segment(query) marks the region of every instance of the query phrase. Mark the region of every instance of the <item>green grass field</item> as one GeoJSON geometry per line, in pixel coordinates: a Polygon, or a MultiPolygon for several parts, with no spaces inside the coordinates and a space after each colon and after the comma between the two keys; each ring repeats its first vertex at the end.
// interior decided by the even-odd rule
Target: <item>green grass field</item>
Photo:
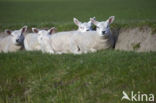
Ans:
{"type": "MultiPolygon", "coordinates": [[[[32,52],[20,51],[16,53],[0,53],[0,103],[131,103],[127,100],[121,101],[122,91],[126,91],[129,95],[131,91],[145,93],[149,94],[152,93],[156,95],[156,52],[143,53],[129,52],[110,50],[105,50],[93,53],[78,55],[67,54],[59,55],[42,54],[41,52],[32,52]]],[[[88,21],[90,17],[96,16],[96,19],[100,21],[105,20],[110,16],[114,15],[116,19],[112,26],[116,28],[124,26],[138,26],[147,25],[152,26],[156,31],[156,0],[0,0],[0,31],[4,31],[4,29],[18,29],[24,25],[28,25],[30,30],[31,27],[48,28],[54,26],[60,31],[77,29],[73,22],[73,17],[77,17],[81,22],[88,21]]]]}
{"type": "Polygon", "coordinates": [[[31,27],[33,26],[42,27],[47,27],[56,26],[60,31],[63,30],[67,30],[76,29],[76,27],[73,23],[73,17],[77,17],[80,21],[88,21],[90,17],[91,17],[95,16],[99,21],[106,20],[108,17],[113,15],[117,17],[114,24],[126,24],[131,25],[141,23],[149,23],[155,26],[156,22],[156,6],[155,8],[156,1],[154,0],[0,0],[0,29],[5,30],[3,29],[10,28],[19,28],[20,26],[27,25],[31,27]]]}
{"type": "MultiPolygon", "coordinates": [[[[123,90],[129,93],[132,91],[144,93],[156,93],[156,85],[155,87],[156,79],[156,53],[144,53],[126,52],[107,50],[95,53],[91,53],[82,55],[74,55],[70,54],[66,55],[53,55],[43,54],[39,52],[23,52],[4,54],[0,54],[0,102],[1,103],[61,103],[121,103],[122,92],[123,90]]],[[[124,100],[123,103],[129,103],[129,101],[124,100]]]]}

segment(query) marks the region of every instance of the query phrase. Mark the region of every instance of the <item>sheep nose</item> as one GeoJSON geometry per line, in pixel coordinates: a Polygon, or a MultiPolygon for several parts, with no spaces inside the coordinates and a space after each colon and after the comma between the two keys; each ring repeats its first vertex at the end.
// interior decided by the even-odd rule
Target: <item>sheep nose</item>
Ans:
{"type": "Polygon", "coordinates": [[[105,34],[105,31],[102,31],[102,34],[105,34]]]}
{"type": "Polygon", "coordinates": [[[16,42],[19,42],[19,39],[16,39],[16,42]]]}

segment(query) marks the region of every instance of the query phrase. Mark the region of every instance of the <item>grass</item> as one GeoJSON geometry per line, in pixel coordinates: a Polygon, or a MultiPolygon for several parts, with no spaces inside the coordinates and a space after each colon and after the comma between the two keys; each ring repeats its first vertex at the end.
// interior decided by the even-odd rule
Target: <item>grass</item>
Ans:
{"type": "Polygon", "coordinates": [[[156,9],[155,5],[156,1],[154,0],[146,1],[148,0],[90,0],[50,0],[45,0],[47,1],[41,0],[5,0],[0,0],[0,29],[3,30],[7,28],[13,29],[18,28],[24,25],[27,25],[31,27],[48,27],[55,26],[57,27],[59,31],[66,30],[76,29],[76,27],[73,23],[73,17],[77,17],[80,21],[88,21],[90,17],[96,16],[97,20],[102,21],[102,20],[106,20],[108,17],[113,15],[116,16],[115,24],[121,25],[123,26],[128,24],[129,25],[147,24],[154,25],[155,28],[156,20],[156,12],[155,14],[156,9]]]}
{"type": "Polygon", "coordinates": [[[136,50],[140,48],[140,43],[135,43],[137,44],[132,44],[133,48],[133,50],[136,50]]]}
{"type": "MultiPolygon", "coordinates": [[[[0,97],[1,103],[10,103],[14,102],[19,103],[81,103],[117,103],[121,103],[122,92],[123,90],[129,93],[132,91],[144,93],[156,93],[156,89],[155,85],[156,81],[156,52],[145,53],[127,52],[107,50],[105,51],[101,51],[96,53],[92,53],[80,55],[74,55],[70,54],[62,55],[55,55],[43,54],[40,52],[22,52],[3,54],[2,52],[0,55],[0,91],[0,97]]],[[[128,103],[130,102],[125,100],[124,103],[128,103]]]]}

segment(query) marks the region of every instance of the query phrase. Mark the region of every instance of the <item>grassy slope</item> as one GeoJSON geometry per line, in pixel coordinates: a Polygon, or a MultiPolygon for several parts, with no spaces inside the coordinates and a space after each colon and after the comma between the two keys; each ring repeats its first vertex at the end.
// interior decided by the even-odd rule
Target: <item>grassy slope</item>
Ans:
{"type": "MultiPolygon", "coordinates": [[[[122,92],[123,90],[130,94],[132,90],[136,92],[139,91],[142,93],[156,93],[156,85],[155,87],[156,79],[156,53],[139,53],[131,52],[111,51],[105,50],[107,51],[101,51],[97,53],[93,53],[81,55],[70,55],[72,54],[64,55],[53,55],[43,54],[39,52],[23,52],[4,54],[0,54],[0,103],[3,103],[3,101],[12,103],[14,100],[16,103],[24,101],[31,103],[85,103],[121,103],[122,92]]],[[[124,103],[129,103],[128,101],[124,101],[124,103]]]]}
{"type": "Polygon", "coordinates": [[[88,21],[90,17],[96,16],[98,21],[105,20],[110,16],[113,15],[117,16],[116,17],[115,23],[118,24],[129,24],[129,25],[141,23],[147,23],[145,22],[152,23],[152,25],[156,25],[156,12],[155,14],[156,9],[155,5],[156,1],[154,0],[51,0],[53,1],[47,0],[46,1],[40,0],[27,0],[29,1],[23,0],[10,0],[4,1],[6,0],[1,0],[0,3],[0,29],[12,28],[16,28],[20,26],[25,25],[41,27],[46,27],[55,26],[61,30],[69,30],[77,28],[74,25],[72,20],[74,16],[75,17],[76,17],[82,21],[88,21]]]}

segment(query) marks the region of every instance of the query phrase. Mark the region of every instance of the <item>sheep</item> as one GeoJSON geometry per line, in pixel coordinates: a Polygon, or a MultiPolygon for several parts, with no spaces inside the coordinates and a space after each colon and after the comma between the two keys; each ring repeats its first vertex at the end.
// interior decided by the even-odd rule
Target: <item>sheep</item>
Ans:
{"type": "Polygon", "coordinates": [[[56,28],[54,27],[48,30],[49,31],[45,30],[41,30],[36,28],[32,28],[33,32],[37,33],[35,34],[36,38],[35,37],[35,42],[37,42],[39,47],[40,47],[40,49],[44,54],[46,52],[51,54],[55,52],[51,49],[51,48],[49,44],[49,36],[56,32],[56,28]]]}
{"type": "MultiPolygon", "coordinates": [[[[82,21],[81,23],[78,19],[74,18],[73,17],[73,21],[78,27],[78,31],[83,32],[89,31],[93,31],[92,24],[92,22],[91,21],[82,23],[82,21]]],[[[96,20],[96,18],[94,16],[92,19],[96,20]]],[[[91,19],[91,18],[90,17],[90,19],[91,19]]]]}
{"type": "Polygon", "coordinates": [[[20,30],[9,31],[11,30],[5,30],[5,33],[9,34],[9,36],[7,36],[1,39],[0,42],[0,52],[5,52],[3,53],[11,52],[15,52],[23,48],[24,34],[24,32],[28,31],[27,30],[27,26],[22,27],[20,30]]]}
{"type": "Polygon", "coordinates": [[[26,51],[37,51],[41,50],[40,44],[39,43],[37,39],[38,38],[38,34],[35,32],[37,32],[35,28],[32,28],[33,33],[30,33],[25,36],[24,45],[26,51]]]}
{"type": "Polygon", "coordinates": [[[81,53],[96,52],[98,50],[106,49],[108,48],[112,48],[113,44],[113,40],[111,36],[112,35],[99,35],[99,33],[95,31],[88,31],[88,32],[77,35],[75,35],[72,39],[74,40],[71,40],[75,42],[73,43],[77,45],[77,48],[79,48],[79,52],[81,55],[81,53]]]}
{"type": "Polygon", "coordinates": [[[112,16],[108,18],[108,20],[100,22],[97,21],[91,18],[90,21],[95,25],[96,25],[97,28],[96,31],[90,31],[86,32],[81,35],[77,35],[73,38],[76,43],[78,46],[82,54],[83,53],[92,52],[96,52],[98,50],[110,48],[112,48],[114,44],[114,41],[111,30],[110,29],[110,24],[112,24],[112,22],[116,19],[114,18],[116,17],[112,16]]]}
{"type": "Polygon", "coordinates": [[[76,35],[81,35],[82,32],[78,31],[68,31],[64,32],[60,32],[53,34],[55,35],[50,36],[49,42],[51,47],[53,50],[55,54],[61,54],[68,53],[77,54],[81,54],[81,52],[80,52],[78,47],[76,43],[73,39],[76,35]]]}

